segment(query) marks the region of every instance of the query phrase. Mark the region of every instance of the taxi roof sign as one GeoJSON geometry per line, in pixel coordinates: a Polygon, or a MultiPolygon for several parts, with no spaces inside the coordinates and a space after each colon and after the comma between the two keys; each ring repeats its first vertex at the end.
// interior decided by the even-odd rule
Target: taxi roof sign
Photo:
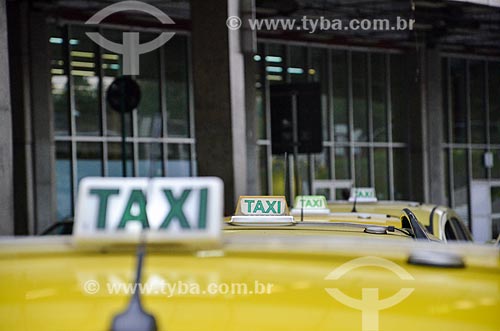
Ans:
{"type": "Polygon", "coordinates": [[[74,238],[77,243],[138,243],[142,238],[147,242],[194,242],[198,243],[218,241],[221,235],[221,227],[223,216],[223,185],[221,179],[212,177],[188,178],[106,178],[88,177],[81,180],[80,184],[75,216],[75,227],[74,238]]]}
{"type": "Polygon", "coordinates": [[[301,196],[296,196],[295,201],[294,207],[291,211],[291,215],[299,215],[303,212],[305,215],[312,214],[318,215],[319,214],[329,214],[330,211],[327,205],[326,197],[321,195],[305,195],[301,196]]]}
{"type": "Polygon", "coordinates": [[[373,188],[352,188],[351,191],[351,195],[349,199],[350,202],[354,202],[355,200],[358,202],[377,202],[378,200],[375,193],[375,189],[373,188]]]}
{"type": "Polygon", "coordinates": [[[240,223],[245,224],[289,224],[294,222],[293,217],[289,215],[288,207],[284,196],[240,196],[235,214],[231,219],[230,223],[236,224],[240,223]]]}

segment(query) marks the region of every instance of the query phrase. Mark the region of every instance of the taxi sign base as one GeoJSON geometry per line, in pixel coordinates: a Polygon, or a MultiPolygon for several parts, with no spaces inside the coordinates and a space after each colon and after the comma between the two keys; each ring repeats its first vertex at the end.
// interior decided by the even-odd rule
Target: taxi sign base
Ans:
{"type": "Polygon", "coordinates": [[[239,215],[237,216],[232,216],[229,224],[240,225],[250,225],[267,226],[290,225],[296,224],[295,223],[293,216],[258,216],[260,215],[248,216],[239,215]]]}

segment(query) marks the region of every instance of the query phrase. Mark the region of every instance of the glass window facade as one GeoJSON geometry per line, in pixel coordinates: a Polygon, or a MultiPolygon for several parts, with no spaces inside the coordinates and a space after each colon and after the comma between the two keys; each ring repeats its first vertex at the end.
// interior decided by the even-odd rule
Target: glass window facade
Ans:
{"type": "Polygon", "coordinates": [[[353,186],[374,186],[379,199],[409,199],[408,141],[404,127],[407,123],[405,91],[399,81],[409,79],[405,71],[392,73],[392,66],[403,66],[402,56],[397,54],[343,50],[266,42],[260,42],[259,53],[253,58],[258,66],[257,87],[257,103],[261,194],[283,194],[285,190],[285,156],[271,154],[270,97],[270,86],[274,84],[301,83],[321,83],[322,124],[317,129],[322,131],[323,152],[312,155],[300,154],[297,162],[288,161],[293,164],[291,178],[295,177],[295,194],[323,194],[330,200],[346,198],[342,191],[353,186]]]}
{"type": "Polygon", "coordinates": [[[492,181],[500,179],[500,142],[499,138],[500,126],[500,62],[491,60],[467,59],[456,57],[447,56],[442,58],[443,76],[443,94],[444,144],[446,184],[449,204],[468,222],[470,218],[470,181],[475,180],[488,180],[492,181]],[[486,167],[485,160],[485,153],[493,153],[493,167],[486,167]]]}
{"type": "MultiPolygon", "coordinates": [[[[122,55],[109,52],[92,42],[84,33],[97,30],[108,39],[121,43],[123,32],[117,29],[93,28],[82,25],[55,25],[50,26],[49,41],[51,56],[52,96],[55,117],[57,208],[58,219],[63,219],[72,216],[78,184],[81,178],[88,176],[123,176],[121,135],[122,131],[121,115],[109,107],[105,98],[107,88],[122,72],[122,55]]],[[[135,77],[141,89],[142,99],[137,109],[125,116],[126,153],[126,171],[128,176],[191,176],[196,174],[194,155],[194,136],[189,55],[189,35],[177,33],[172,39],[159,49],[140,56],[140,75],[135,77]]],[[[140,31],[141,43],[155,38],[157,33],[140,31]]]]}

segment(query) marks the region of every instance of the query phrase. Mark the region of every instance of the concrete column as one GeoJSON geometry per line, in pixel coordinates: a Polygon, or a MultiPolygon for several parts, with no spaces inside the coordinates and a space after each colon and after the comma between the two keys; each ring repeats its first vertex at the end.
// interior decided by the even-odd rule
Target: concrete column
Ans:
{"type": "Polygon", "coordinates": [[[13,163],[12,140],[12,124],[11,113],[10,90],[9,68],[8,57],[7,22],[6,7],[6,1],[0,0],[0,157],[0,235],[12,235],[14,232],[14,218],[13,195],[13,163]]]}
{"type": "Polygon", "coordinates": [[[241,4],[242,19],[243,23],[241,30],[241,43],[244,59],[245,83],[246,130],[247,138],[246,142],[247,146],[247,190],[246,194],[251,195],[255,195],[260,194],[259,189],[260,184],[259,169],[259,152],[257,142],[257,123],[256,100],[256,82],[255,78],[257,73],[257,65],[253,58],[257,51],[256,31],[252,30],[248,24],[248,19],[255,19],[255,5],[254,0],[243,0],[241,4]]]}
{"type": "Polygon", "coordinates": [[[14,184],[13,194],[14,198],[14,233],[18,235],[36,234],[56,221],[55,151],[53,138],[54,134],[54,125],[51,95],[51,85],[48,36],[46,17],[40,13],[30,12],[30,2],[26,0],[9,2],[8,9],[9,41],[9,54],[11,73],[11,88],[13,140],[14,184]]]}
{"type": "Polygon", "coordinates": [[[425,200],[435,204],[445,204],[445,196],[444,165],[442,145],[443,141],[443,121],[442,70],[440,52],[436,49],[429,49],[425,51],[424,65],[425,73],[424,71],[425,79],[424,84],[422,88],[425,92],[425,103],[423,107],[425,130],[426,145],[425,152],[427,175],[426,181],[427,190],[425,200]]]}
{"type": "Polygon", "coordinates": [[[29,84],[30,80],[29,19],[29,3],[25,1],[9,2],[8,11],[9,47],[9,58],[11,73],[11,100],[13,112],[12,117],[13,136],[14,190],[14,234],[19,235],[34,234],[34,223],[33,190],[32,182],[33,178],[32,147],[31,106],[31,100],[29,84]]]}
{"type": "Polygon", "coordinates": [[[33,177],[35,218],[35,232],[38,233],[56,221],[56,196],[55,163],[54,124],[54,115],[51,96],[51,84],[48,35],[48,29],[45,16],[40,13],[31,13],[30,18],[30,75],[31,114],[33,142],[32,152],[33,164],[33,177]]]}
{"type": "Polygon", "coordinates": [[[225,195],[225,214],[233,214],[237,197],[247,193],[247,154],[245,112],[245,84],[244,59],[240,47],[240,32],[236,30],[229,30],[225,23],[229,16],[239,16],[239,1],[235,0],[191,0],[192,31],[192,58],[195,108],[195,127],[198,173],[202,176],[218,176],[224,181],[225,195]]]}

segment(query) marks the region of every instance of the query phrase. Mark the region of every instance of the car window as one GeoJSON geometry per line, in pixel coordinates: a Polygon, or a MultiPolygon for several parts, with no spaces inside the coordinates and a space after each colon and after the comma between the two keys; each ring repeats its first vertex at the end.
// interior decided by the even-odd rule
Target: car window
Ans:
{"type": "Polygon", "coordinates": [[[73,222],[59,222],[54,224],[47,229],[40,234],[42,235],[71,235],[73,231],[73,222]]]}
{"type": "Polygon", "coordinates": [[[447,220],[445,224],[445,238],[448,240],[457,240],[457,238],[454,231],[452,224],[450,221],[451,220],[447,220]]]}
{"type": "Polygon", "coordinates": [[[468,237],[465,232],[460,222],[455,218],[451,218],[450,221],[452,224],[457,234],[458,240],[467,241],[468,239],[468,237]]]}

